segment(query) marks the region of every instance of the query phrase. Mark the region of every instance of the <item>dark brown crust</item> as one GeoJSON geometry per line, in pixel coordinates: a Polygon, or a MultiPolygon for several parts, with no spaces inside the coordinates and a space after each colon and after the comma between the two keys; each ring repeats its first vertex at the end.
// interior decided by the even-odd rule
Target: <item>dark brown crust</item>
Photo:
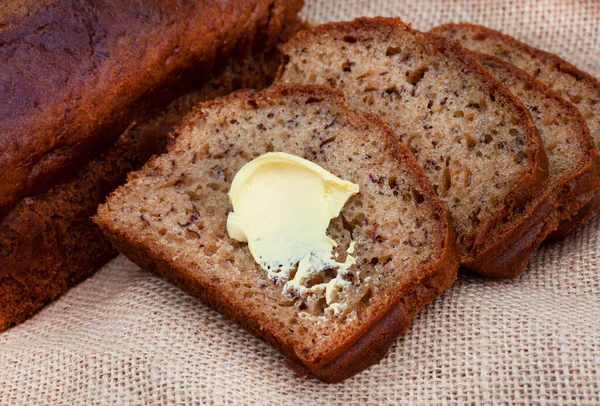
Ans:
{"type": "MultiPolygon", "coordinates": [[[[25,320],[46,304],[54,300],[72,286],[92,273],[117,253],[90,218],[95,212],[98,204],[103,202],[107,194],[124,181],[128,172],[137,169],[153,154],[164,152],[168,135],[197,102],[226,94],[241,87],[265,87],[270,84],[275,73],[279,57],[276,46],[258,51],[246,58],[240,58],[221,69],[197,90],[193,91],[174,102],[165,110],[153,113],[133,125],[105,152],[89,163],[71,179],[55,186],[48,191],[37,196],[22,199],[0,223],[0,332],[25,320]]],[[[288,31],[295,27],[292,20],[286,23],[288,31]]]]}
{"type": "Polygon", "coordinates": [[[273,47],[280,33],[293,26],[293,18],[302,6],[302,0],[190,1],[184,3],[175,0],[135,2],[123,0],[86,5],[74,0],[58,1],[28,1],[15,8],[16,2],[0,9],[0,74],[0,172],[4,177],[0,185],[0,220],[23,197],[42,193],[65,179],[118,137],[140,113],[166,105],[191,87],[196,87],[207,78],[197,72],[213,72],[235,55],[242,58],[255,46],[273,47]]]}
{"type": "MultiPolygon", "coordinates": [[[[380,360],[398,335],[405,331],[410,320],[419,309],[449,287],[455,281],[458,265],[458,255],[455,245],[455,238],[440,202],[411,154],[399,144],[395,135],[378,117],[370,115],[359,116],[347,113],[349,123],[360,127],[374,126],[383,131],[386,150],[391,150],[390,159],[405,160],[419,174],[418,181],[424,188],[424,201],[439,214],[445,237],[437,259],[423,269],[413,270],[414,280],[408,285],[399,287],[389,307],[370,320],[363,320],[363,327],[353,336],[344,338],[339,345],[312,359],[307,359],[296,353],[291,341],[282,341],[266,326],[266,321],[259,319],[229,297],[225,297],[220,291],[198,280],[195,274],[171,259],[171,255],[159,246],[146,246],[137,235],[129,235],[120,229],[112,217],[110,201],[100,207],[94,219],[117,249],[141,267],[158,274],[215,309],[230,316],[246,328],[249,332],[268,341],[294,362],[303,364],[316,376],[325,381],[336,382],[346,379],[380,360]]],[[[324,97],[348,110],[340,92],[319,86],[287,88],[272,88],[264,92],[241,91],[224,98],[201,105],[197,111],[197,116],[188,118],[189,123],[181,125],[180,132],[202,119],[202,110],[211,106],[229,102],[236,98],[271,101],[276,99],[277,95],[296,95],[300,93],[317,97],[324,97]]]]}
{"type": "MultiPolygon", "coordinates": [[[[600,80],[583,71],[556,55],[531,46],[503,33],[484,26],[462,22],[443,24],[433,28],[430,32],[440,35],[460,29],[465,28],[474,33],[485,35],[531,56],[535,59],[543,60],[555,66],[558,71],[583,82],[598,95],[600,95],[600,80]]],[[[595,168],[590,175],[580,180],[574,178],[569,187],[571,191],[571,201],[579,210],[570,221],[566,219],[561,220],[556,231],[548,237],[553,240],[565,238],[579,225],[591,218],[596,212],[600,211],[600,205],[592,201],[584,202],[585,198],[591,199],[592,194],[586,192],[591,189],[600,190],[600,179],[598,158],[596,153],[595,163],[590,164],[595,168]]],[[[592,134],[592,139],[597,138],[600,134],[592,134]]],[[[571,104],[567,100],[565,103],[571,104]]]]}
{"type": "Polygon", "coordinates": [[[580,225],[586,222],[600,211],[600,190],[598,186],[600,183],[600,158],[596,152],[591,165],[592,169],[577,177],[565,185],[564,189],[566,197],[562,203],[561,210],[563,214],[560,218],[557,228],[547,235],[547,239],[551,241],[561,240],[567,237],[580,225]]]}
{"type": "MultiPolygon", "coordinates": [[[[477,73],[497,92],[505,95],[513,104],[515,111],[521,118],[521,122],[526,123],[531,146],[528,160],[531,164],[528,171],[514,183],[514,188],[508,193],[503,206],[499,208],[497,215],[492,218],[482,219],[480,228],[470,237],[473,241],[472,248],[467,252],[462,253],[461,265],[486,276],[490,263],[490,258],[499,258],[503,256],[514,256],[511,260],[504,259],[495,266],[507,267],[502,271],[507,275],[518,274],[523,268],[516,256],[525,255],[527,262],[534,249],[525,250],[521,249],[507,248],[515,243],[521,235],[525,235],[530,229],[528,218],[515,218],[513,229],[501,236],[497,236],[490,242],[496,228],[508,217],[512,216],[515,211],[528,204],[539,195],[547,194],[548,162],[542,141],[527,109],[507,88],[471,57],[454,41],[414,30],[397,18],[360,18],[351,22],[329,23],[299,33],[282,47],[282,63],[277,76],[277,81],[281,80],[287,61],[287,55],[295,52],[304,44],[309,43],[321,35],[329,36],[332,32],[351,33],[356,36],[363,30],[392,30],[399,29],[410,31],[425,47],[432,48],[443,53],[451,54],[472,71],[477,73]]],[[[499,274],[497,269],[491,273],[499,274]]],[[[539,244],[536,240],[530,244],[539,244]]]]}
{"type": "Polygon", "coordinates": [[[547,240],[552,241],[556,241],[561,240],[567,237],[580,225],[586,222],[594,216],[600,211],[600,191],[596,190],[592,198],[590,200],[587,195],[583,196],[583,200],[587,200],[587,203],[580,208],[575,215],[570,218],[561,221],[559,227],[554,231],[548,235],[547,240]]]}
{"type": "Polygon", "coordinates": [[[461,264],[466,268],[485,276],[500,278],[515,278],[525,269],[532,255],[550,232],[556,228],[557,222],[555,214],[556,210],[553,196],[547,194],[536,204],[531,212],[526,213],[520,218],[521,222],[519,226],[510,230],[494,243],[475,260],[461,264]]]}
{"type": "MultiPolygon", "coordinates": [[[[581,199],[589,202],[578,211],[574,216],[563,214],[554,189],[549,191],[534,200],[520,219],[521,223],[519,227],[510,230],[494,244],[490,245],[486,251],[481,252],[476,260],[471,263],[461,263],[464,267],[485,276],[499,278],[515,278],[525,269],[532,255],[544,241],[563,238],[569,234],[554,236],[560,221],[564,221],[563,228],[567,228],[565,224],[570,224],[572,228],[568,231],[569,233],[577,226],[595,214],[600,203],[600,199],[589,201],[591,192],[587,192],[581,199]]],[[[569,202],[571,209],[568,213],[572,213],[576,197],[570,197],[569,202]]]]}

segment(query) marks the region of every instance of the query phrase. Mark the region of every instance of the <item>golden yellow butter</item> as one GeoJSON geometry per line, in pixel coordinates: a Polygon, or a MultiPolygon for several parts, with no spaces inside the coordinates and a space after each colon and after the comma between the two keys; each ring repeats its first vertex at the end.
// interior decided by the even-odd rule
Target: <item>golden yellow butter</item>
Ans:
{"type": "Polygon", "coordinates": [[[294,289],[301,295],[305,289],[324,292],[328,304],[335,301],[335,286],[347,282],[338,277],[325,284],[308,288],[303,284],[316,272],[333,268],[344,271],[354,264],[355,260],[351,255],[354,251],[354,241],[350,246],[346,260],[342,263],[333,259],[333,249],[337,244],[326,233],[330,220],[338,216],[349,198],[359,192],[358,185],[341,179],[314,163],[299,157],[281,152],[265,154],[249,162],[238,171],[231,185],[229,196],[233,209],[227,219],[227,229],[231,238],[248,243],[249,249],[255,260],[268,274],[271,279],[285,283],[284,290],[294,289]],[[291,279],[294,268],[296,273],[291,279]]]}

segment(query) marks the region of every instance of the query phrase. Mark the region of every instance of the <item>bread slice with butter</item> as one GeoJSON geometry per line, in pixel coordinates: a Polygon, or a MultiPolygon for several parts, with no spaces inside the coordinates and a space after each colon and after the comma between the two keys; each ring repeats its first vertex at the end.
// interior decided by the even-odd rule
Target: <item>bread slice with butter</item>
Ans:
{"type": "Polygon", "coordinates": [[[462,266],[487,276],[515,277],[525,268],[533,251],[539,246],[540,220],[553,210],[551,202],[545,201],[532,213],[524,213],[531,201],[548,190],[548,164],[542,141],[525,106],[504,86],[464,52],[460,46],[443,38],[414,30],[397,18],[361,18],[350,22],[332,23],[301,32],[282,47],[284,62],[277,77],[280,84],[326,84],[342,90],[352,108],[379,114],[414,154],[444,204],[456,232],[462,266]]]}
{"type": "Polygon", "coordinates": [[[344,380],[382,359],[397,336],[405,331],[416,312],[448,288],[456,278],[458,258],[454,234],[439,199],[409,151],[398,143],[396,135],[376,116],[351,113],[340,92],[319,86],[275,87],[260,92],[243,91],[200,105],[178,130],[168,152],[150,161],[143,169],[130,175],[128,183],[113,193],[94,218],[116,248],[140,266],[157,273],[214,308],[232,317],[254,334],[269,341],[293,361],[303,364],[321,380],[334,382],[344,380]],[[305,261],[286,243],[311,240],[294,235],[300,222],[289,213],[297,213],[318,238],[329,240],[330,257],[317,255],[305,261]],[[298,170],[313,170],[317,175],[297,176],[274,164],[282,160],[302,162],[298,170]],[[284,261],[310,262],[304,269],[285,269],[284,261]],[[265,235],[285,248],[274,248],[255,242],[265,235]],[[318,195],[320,181],[326,183],[327,196],[318,195]],[[313,202],[316,206],[308,211],[305,205],[313,202]],[[289,218],[289,224],[281,224],[281,218],[289,218]],[[290,212],[287,205],[299,206],[290,212]]]}
{"type": "MultiPolygon", "coordinates": [[[[430,32],[460,41],[465,48],[499,58],[520,68],[573,104],[581,113],[586,122],[597,149],[600,148],[600,80],[583,71],[556,55],[533,47],[505,34],[483,26],[467,23],[448,23],[433,28],[430,32]]],[[[571,196],[570,203],[578,208],[577,213],[570,218],[561,220],[559,228],[550,235],[555,239],[565,238],[580,224],[588,220],[600,210],[600,189],[597,176],[589,171],[583,176],[575,174],[567,189],[571,196]]],[[[556,121],[561,125],[563,117],[556,117],[556,121]]],[[[565,134],[566,139],[571,135],[565,134]]]]}

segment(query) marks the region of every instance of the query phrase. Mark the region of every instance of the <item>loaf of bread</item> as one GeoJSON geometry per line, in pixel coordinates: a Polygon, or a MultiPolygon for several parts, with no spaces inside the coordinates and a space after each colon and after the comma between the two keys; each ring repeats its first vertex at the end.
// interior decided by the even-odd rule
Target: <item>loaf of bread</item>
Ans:
{"type": "MultiPolygon", "coordinates": [[[[558,56],[530,46],[507,35],[483,26],[466,23],[449,23],[431,29],[433,33],[458,40],[466,48],[497,57],[520,68],[554,90],[564,99],[574,104],[584,117],[596,147],[600,149],[600,81],[587,73],[582,71],[558,56]]],[[[578,212],[571,218],[562,220],[557,231],[551,234],[551,238],[563,238],[569,235],[578,225],[587,220],[600,210],[600,185],[596,183],[592,191],[584,184],[594,182],[582,176],[581,181],[584,185],[574,187],[582,190],[577,197],[578,212]]]]}
{"type": "MultiPolygon", "coordinates": [[[[157,273],[216,309],[231,316],[253,333],[271,342],[289,358],[304,365],[320,379],[333,382],[349,377],[381,359],[418,310],[449,287],[455,279],[459,261],[454,235],[441,203],[412,155],[401,145],[391,130],[376,116],[351,113],[341,94],[331,89],[316,86],[295,88],[270,88],[262,92],[242,91],[200,106],[178,131],[176,140],[167,153],[151,160],[138,172],[130,174],[127,184],[117,189],[99,209],[95,219],[114,246],[141,267],[157,273]],[[255,261],[247,246],[229,237],[226,223],[231,207],[228,196],[232,180],[241,167],[254,158],[273,151],[289,153],[311,161],[343,179],[359,185],[360,191],[348,201],[340,215],[330,222],[327,232],[338,244],[336,251],[343,259],[352,240],[356,243],[354,254],[357,262],[341,275],[348,282],[336,296],[338,314],[318,290],[309,295],[284,293],[282,286],[283,280],[273,280],[255,261]]],[[[314,274],[306,285],[324,284],[339,276],[335,268],[326,268],[314,274]]]]}
{"type": "Polygon", "coordinates": [[[283,63],[277,78],[279,84],[323,84],[342,89],[352,108],[379,114],[414,154],[444,204],[455,230],[462,258],[461,265],[484,275],[502,277],[514,277],[522,271],[539,243],[533,236],[539,234],[540,221],[553,210],[550,200],[538,205],[534,213],[523,212],[533,199],[547,191],[548,165],[543,145],[528,111],[510,91],[463,51],[461,47],[443,38],[416,31],[395,18],[363,18],[350,22],[326,24],[298,34],[282,47],[283,63]]]}
{"type": "Polygon", "coordinates": [[[0,218],[7,214],[21,197],[42,193],[63,180],[97,154],[98,149],[107,147],[129,126],[135,115],[151,107],[165,106],[177,96],[204,81],[206,76],[197,72],[209,72],[233,57],[242,57],[254,47],[273,47],[282,32],[290,29],[303,0],[192,1],[97,1],[91,5],[72,0],[58,1],[8,0],[0,8],[0,145],[0,173],[4,174],[0,187],[0,218]]]}
{"type": "MultiPolygon", "coordinates": [[[[64,182],[57,183],[44,193],[21,199],[0,221],[0,332],[12,325],[21,322],[83,278],[89,275],[117,253],[89,218],[108,193],[124,181],[127,172],[138,168],[153,154],[163,152],[169,133],[197,102],[224,95],[241,88],[260,88],[270,85],[280,59],[276,44],[287,37],[301,25],[293,14],[288,14],[284,6],[296,9],[296,1],[276,4],[271,9],[269,36],[255,38],[253,43],[246,42],[247,49],[237,48],[235,59],[229,61],[223,56],[212,70],[197,75],[193,88],[188,89],[189,93],[172,102],[168,108],[154,111],[136,118],[134,123],[105,151],[94,150],[97,156],[64,182]]],[[[213,56],[206,54],[205,62],[213,56]]],[[[62,113],[56,117],[59,122],[62,118],[62,113]]],[[[140,41],[146,41],[140,32],[140,41]]],[[[245,35],[242,30],[235,35],[245,35]]],[[[248,21],[249,27],[255,22],[248,21]]]]}

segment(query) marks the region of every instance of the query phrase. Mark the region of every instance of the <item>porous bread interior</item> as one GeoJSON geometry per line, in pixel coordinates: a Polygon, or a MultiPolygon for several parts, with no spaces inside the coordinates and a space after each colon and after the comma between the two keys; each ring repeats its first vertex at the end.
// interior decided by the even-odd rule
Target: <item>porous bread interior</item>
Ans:
{"type": "Polygon", "coordinates": [[[557,92],[560,96],[574,104],[585,118],[590,133],[594,139],[596,147],[600,150],[600,84],[594,83],[587,78],[579,77],[576,73],[566,71],[560,68],[556,61],[551,55],[535,49],[487,28],[465,24],[452,24],[452,25],[436,27],[433,31],[439,34],[456,39],[466,48],[494,56],[511,63],[522,69],[557,92]]]}
{"type": "Polygon", "coordinates": [[[552,187],[561,187],[584,165],[588,162],[588,145],[582,138],[586,131],[575,108],[556,98],[552,92],[539,83],[533,82],[524,71],[516,72],[514,68],[484,55],[474,53],[477,60],[497,78],[510,89],[512,93],[520,99],[528,109],[543,141],[549,161],[549,180],[552,187]]]}
{"type": "MultiPolygon", "coordinates": [[[[239,93],[205,107],[181,132],[169,152],[151,161],[114,194],[99,212],[99,217],[110,220],[113,225],[150,250],[157,250],[193,274],[202,286],[217,292],[250,320],[254,320],[305,359],[315,359],[326,350],[363,329],[410,285],[420,281],[422,270],[441,256],[447,231],[442,209],[414,161],[410,164],[400,157],[392,135],[383,131],[381,125],[349,113],[347,106],[338,101],[329,100],[329,93],[313,95],[312,91],[293,91],[283,97],[274,89],[260,96],[251,92],[239,93]],[[329,311],[323,297],[295,299],[282,294],[282,285],[269,280],[266,272],[256,264],[246,244],[232,239],[227,235],[226,220],[231,207],[227,194],[233,177],[244,164],[256,157],[271,151],[284,151],[312,161],[334,174],[359,185],[360,193],[349,200],[339,217],[331,221],[327,233],[339,244],[338,251],[342,260],[351,241],[356,241],[356,262],[347,278],[353,284],[345,291],[339,292],[347,307],[341,315],[335,316],[329,311]]],[[[313,282],[318,283],[332,278],[330,271],[323,271],[313,282]]]]}
{"type": "Polygon", "coordinates": [[[444,204],[456,232],[459,248],[465,256],[470,251],[479,226],[486,227],[486,220],[497,218],[505,204],[505,200],[515,186],[516,180],[531,170],[530,147],[530,132],[522,114],[514,113],[514,103],[503,93],[498,91],[476,71],[465,65],[456,54],[442,50],[444,46],[435,38],[398,25],[392,28],[386,25],[356,29],[351,24],[347,27],[335,27],[298,35],[284,46],[285,64],[280,72],[280,83],[322,84],[342,89],[351,108],[377,113],[386,121],[415,156],[444,204]]]}

